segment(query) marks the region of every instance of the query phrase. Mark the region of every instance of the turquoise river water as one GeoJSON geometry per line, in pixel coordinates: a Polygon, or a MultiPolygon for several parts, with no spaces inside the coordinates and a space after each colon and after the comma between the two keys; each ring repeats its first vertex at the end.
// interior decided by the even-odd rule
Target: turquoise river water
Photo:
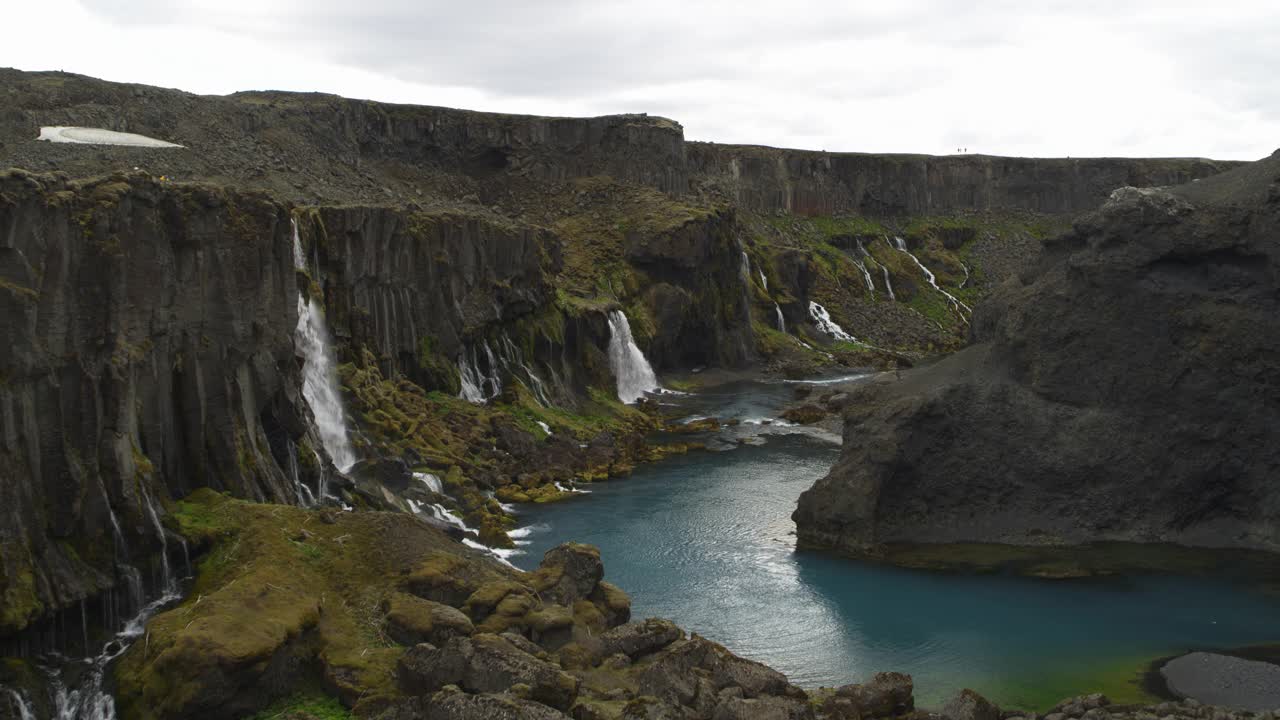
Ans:
{"type": "Polygon", "coordinates": [[[935,707],[961,687],[970,687],[1009,707],[1040,708],[1071,695],[1103,689],[1118,700],[1140,698],[1137,677],[1149,660],[1195,648],[1229,647],[1280,640],[1280,600],[1217,580],[1152,576],[1090,581],[1048,581],[996,575],[961,575],[897,569],[795,550],[791,512],[800,493],[826,472],[838,456],[838,438],[811,430],[762,423],[794,394],[794,383],[737,382],[664,401],[693,417],[709,415],[745,421],[711,439],[718,451],[696,452],[639,468],[630,478],[590,486],[591,492],[566,502],[523,510],[524,550],[511,561],[530,570],[552,546],[571,539],[600,547],[608,579],[632,595],[634,617],[664,616],[745,656],[766,662],[802,686],[837,685],[864,679],[883,669],[913,674],[918,704],[935,707]]]}

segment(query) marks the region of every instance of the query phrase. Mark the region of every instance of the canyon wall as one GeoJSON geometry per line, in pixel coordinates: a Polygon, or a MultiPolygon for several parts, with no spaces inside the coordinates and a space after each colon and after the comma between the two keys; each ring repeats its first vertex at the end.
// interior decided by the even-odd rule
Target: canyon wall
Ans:
{"type": "Polygon", "coordinates": [[[901,154],[836,153],[692,142],[688,144],[689,175],[700,190],[723,197],[742,208],[765,212],[784,211],[807,215],[859,214],[877,216],[910,216],[972,211],[1024,211],[1055,214],[1076,213],[1096,208],[1115,188],[1177,185],[1221,172],[1239,164],[1191,158],[1149,159],[1109,158],[1053,159],[1001,157],[981,155],[936,156],[901,154]]]}
{"type": "Polygon", "coordinates": [[[4,614],[0,635],[116,584],[120,565],[153,555],[160,547],[157,515],[167,500],[205,486],[261,501],[288,502],[294,497],[293,481],[281,469],[286,437],[301,439],[308,425],[298,392],[298,365],[293,348],[297,293],[286,211],[264,198],[204,186],[166,187],[146,177],[118,178],[80,183],[10,171],[0,176],[0,324],[5,342],[0,349],[0,546],[4,614]]]}
{"type": "Polygon", "coordinates": [[[707,197],[754,211],[784,210],[806,215],[844,213],[895,216],[977,210],[1021,210],[1048,213],[1072,213],[1093,209],[1116,187],[1178,184],[1217,173],[1239,164],[1199,159],[1066,158],[1062,159],[838,153],[684,141],[683,127],[668,119],[643,114],[588,118],[552,118],[371,102],[320,94],[256,92],[214,97],[137,85],[110,83],[77,75],[0,70],[0,92],[6,92],[8,111],[0,116],[0,162],[33,169],[52,167],[74,174],[129,170],[141,161],[151,173],[186,179],[205,179],[264,189],[300,204],[351,201],[404,204],[421,202],[426,197],[471,198],[489,205],[504,205],[528,183],[559,183],[582,177],[609,176],[620,182],[653,187],[671,195],[707,197]],[[90,154],[65,146],[33,148],[41,125],[82,125],[145,134],[183,144],[185,149],[162,153],[103,147],[90,154]]]}
{"type": "Polygon", "coordinates": [[[875,556],[903,544],[972,542],[1035,546],[1121,541],[1280,551],[1280,499],[1273,473],[1280,461],[1280,328],[1274,320],[1280,309],[1280,160],[1279,156],[1167,192],[1127,188],[1114,194],[1101,211],[1085,216],[1071,232],[1048,243],[1035,271],[1005,285],[974,313],[971,347],[897,381],[889,376],[857,393],[848,401],[842,458],[830,473],[802,495],[795,516],[801,544],[875,556]]]}

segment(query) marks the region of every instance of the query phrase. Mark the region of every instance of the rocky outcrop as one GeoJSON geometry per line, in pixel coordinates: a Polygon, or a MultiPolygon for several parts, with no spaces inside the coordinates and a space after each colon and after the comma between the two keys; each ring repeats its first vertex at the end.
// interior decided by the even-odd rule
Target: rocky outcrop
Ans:
{"type": "Polygon", "coordinates": [[[1280,407],[1274,401],[1280,380],[1280,328],[1274,320],[1280,308],[1280,155],[1170,192],[1123,189],[1070,232],[1048,243],[1036,271],[1003,286],[973,317],[972,347],[895,383],[891,378],[858,391],[848,401],[843,456],[831,473],[803,495],[794,516],[803,545],[874,554],[901,543],[993,542],[1020,545],[1071,545],[1107,540],[1280,551],[1280,497],[1273,475],[1280,458],[1280,407]]]}
{"type": "Polygon", "coordinates": [[[1017,158],[978,155],[946,156],[833,153],[695,142],[688,144],[689,173],[700,190],[726,198],[742,208],[761,211],[783,210],[804,215],[829,215],[848,213],[876,216],[915,216],[961,211],[1022,210],[1043,213],[1076,213],[1096,208],[1112,190],[1125,186],[1159,186],[1180,184],[1222,172],[1239,164],[1198,159],[1065,158],[1061,159],[1017,158]]]}

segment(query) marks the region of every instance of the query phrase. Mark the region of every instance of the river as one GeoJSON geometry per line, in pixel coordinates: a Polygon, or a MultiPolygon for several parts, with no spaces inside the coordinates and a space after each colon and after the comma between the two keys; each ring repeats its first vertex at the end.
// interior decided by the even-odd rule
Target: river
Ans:
{"type": "Polygon", "coordinates": [[[767,423],[794,394],[796,383],[739,381],[681,396],[661,397],[675,411],[696,417],[738,418],[743,423],[708,438],[715,450],[691,453],[639,468],[628,478],[588,486],[592,491],[565,502],[521,509],[523,552],[511,560],[522,569],[535,568],[545,550],[570,539],[600,547],[608,579],[632,595],[634,617],[664,616],[745,656],[773,665],[801,686],[837,685],[866,679],[879,670],[897,670],[914,675],[919,704],[934,708],[962,687],[971,687],[1006,707],[1041,709],[1064,697],[1101,690],[1120,700],[1142,698],[1136,679],[1150,660],[1194,648],[1230,647],[1280,639],[1280,600],[1227,582],[1196,578],[1147,576],[1090,581],[1053,581],[994,575],[966,575],[904,570],[795,550],[791,514],[799,494],[827,471],[839,455],[838,437],[804,428],[767,423]]]}

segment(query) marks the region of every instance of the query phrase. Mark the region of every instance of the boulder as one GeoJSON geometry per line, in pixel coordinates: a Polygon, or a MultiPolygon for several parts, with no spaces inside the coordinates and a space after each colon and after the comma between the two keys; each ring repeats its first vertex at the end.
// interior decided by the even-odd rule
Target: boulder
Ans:
{"type": "Polygon", "coordinates": [[[911,676],[894,672],[883,672],[875,675],[870,682],[842,686],[836,689],[835,693],[824,701],[823,710],[829,717],[852,720],[887,717],[904,714],[914,710],[913,683],[911,676]]]}
{"type": "Polygon", "coordinates": [[[623,654],[634,660],[655,651],[659,650],[684,637],[683,631],[669,620],[651,618],[643,621],[629,623],[614,628],[599,636],[600,650],[603,655],[607,656],[619,653],[623,654]]]}
{"type": "Polygon", "coordinates": [[[519,649],[501,637],[482,633],[469,638],[454,638],[441,648],[424,643],[408,650],[401,659],[398,668],[398,678],[401,689],[408,694],[420,695],[433,692],[447,685],[456,685],[470,692],[479,693],[503,692],[518,684],[527,685],[530,698],[554,707],[567,710],[577,695],[578,681],[555,666],[519,649]]]}
{"type": "Polygon", "coordinates": [[[533,586],[545,602],[570,605],[575,601],[589,597],[603,578],[604,570],[598,549],[591,546],[577,543],[565,543],[547,551],[539,568],[533,575],[533,586]]]}
{"type": "Polygon", "coordinates": [[[423,643],[443,644],[453,637],[471,635],[475,630],[469,618],[459,610],[445,604],[427,600],[405,593],[394,593],[383,602],[383,610],[386,614],[386,633],[398,643],[411,646],[423,643]]]}
{"type": "Polygon", "coordinates": [[[377,716],[377,720],[567,720],[568,716],[557,710],[540,703],[504,694],[470,694],[454,691],[441,691],[428,696],[411,697],[397,701],[377,716]]]}
{"type": "Polygon", "coordinates": [[[717,705],[712,715],[712,720],[813,720],[814,711],[806,701],[785,697],[765,697],[757,699],[729,698],[717,705]]]}
{"type": "Polygon", "coordinates": [[[941,714],[951,720],[1001,720],[1001,712],[998,707],[971,689],[964,689],[946,703],[943,708],[941,714]]]}

